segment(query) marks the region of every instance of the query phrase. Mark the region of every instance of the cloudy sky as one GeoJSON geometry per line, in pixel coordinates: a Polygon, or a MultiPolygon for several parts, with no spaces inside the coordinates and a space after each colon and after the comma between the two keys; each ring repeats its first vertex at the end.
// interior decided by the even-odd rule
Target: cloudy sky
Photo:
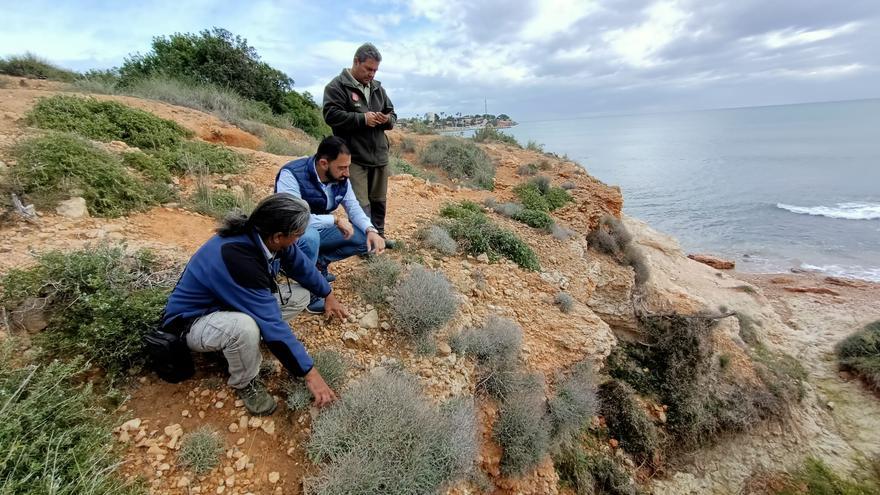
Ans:
{"type": "Polygon", "coordinates": [[[118,66],[129,53],[148,51],[152,36],[222,27],[246,38],[267,62],[294,77],[296,89],[309,91],[320,99],[324,84],[350,62],[356,46],[372,40],[384,54],[379,75],[402,117],[430,111],[482,113],[485,98],[491,113],[508,113],[520,121],[567,118],[594,114],[670,111],[880,97],[880,0],[470,0],[355,1],[315,2],[258,0],[247,2],[144,0],[139,2],[0,0],[5,19],[0,36],[0,56],[30,51],[66,67],[78,70],[118,66]]]}

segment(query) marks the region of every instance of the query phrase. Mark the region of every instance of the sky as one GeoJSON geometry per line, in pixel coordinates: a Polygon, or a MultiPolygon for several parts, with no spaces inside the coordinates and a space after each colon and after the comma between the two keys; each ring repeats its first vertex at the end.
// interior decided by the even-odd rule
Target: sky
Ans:
{"type": "Polygon", "coordinates": [[[311,92],[320,103],[324,85],[350,63],[355,49],[366,40],[375,44],[384,56],[376,79],[382,81],[401,118],[431,112],[459,113],[505,113],[522,122],[606,114],[676,111],[880,97],[880,0],[420,0],[371,0],[324,2],[254,0],[247,2],[200,0],[84,1],[0,0],[0,10],[6,19],[0,35],[0,57],[30,52],[73,70],[119,66],[128,54],[149,52],[152,37],[221,27],[247,39],[265,61],[294,78],[296,90],[311,92]]]}

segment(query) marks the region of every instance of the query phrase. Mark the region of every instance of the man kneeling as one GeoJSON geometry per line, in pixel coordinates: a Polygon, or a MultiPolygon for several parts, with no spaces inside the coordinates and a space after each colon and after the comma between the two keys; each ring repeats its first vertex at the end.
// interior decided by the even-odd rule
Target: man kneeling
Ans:
{"type": "Polygon", "coordinates": [[[184,337],[190,350],[198,352],[222,351],[228,363],[230,376],[228,383],[243,401],[246,408],[252,415],[269,415],[275,410],[276,403],[258,377],[262,357],[259,347],[261,337],[269,349],[293,376],[303,376],[316,406],[321,407],[334,401],[336,396],[323,379],[303,345],[296,337],[287,322],[307,305],[310,292],[326,298],[327,314],[344,319],[348,314],[335,297],[329,285],[315,268],[314,261],[306,257],[294,244],[309,224],[309,208],[305,202],[288,194],[273,194],[259,203],[250,216],[241,215],[227,217],[217,231],[191,258],[166,305],[162,330],[184,337]],[[282,268],[286,275],[298,283],[278,286],[276,278],[282,268]]]}
{"type": "MultiPolygon", "coordinates": [[[[284,165],[276,176],[275,191],[289,193],[306,201],[312,210],[309,225],[297,244],[304,254],[317,266],[328,282],[332,282],[336,278],[328,272],[328,264],[356,255],[368,253],[382,254],[386,247],[386,243],[361,207],[348,180],[351,161],[351,154],[343,139],[331,135],[320,143],[314,156],[297,159],[284,165]],[[334,217],[333,213],[341,204],[349,218],[334,217]]],[[[314,292],[307,309],[313,313],[322,313],[326,310],[324,298],[314,292]]]]}

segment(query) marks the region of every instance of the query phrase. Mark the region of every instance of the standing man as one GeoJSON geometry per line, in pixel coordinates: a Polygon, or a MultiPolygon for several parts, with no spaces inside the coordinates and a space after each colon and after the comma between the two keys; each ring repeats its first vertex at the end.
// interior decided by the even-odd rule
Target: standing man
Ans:
{"type": "MultiPolygon", "coordinates": [[[[373,79],[381,61],[381,55],[374,45],[366,42],[356,50],[351,69],[345,69],[325,87],[323,102],[323,113],[326,123],[332,128],[334,135],[344,139],[351,153],[350,180],[362,209],[367,213],[380,236],[385,237],[385,223],[389,142],[384,131],[392,129],[397,119],[393,106],[380,82],[373,79]]],[[[394,243],[388,242],[385,247],[392,248],[394,243]]]]}

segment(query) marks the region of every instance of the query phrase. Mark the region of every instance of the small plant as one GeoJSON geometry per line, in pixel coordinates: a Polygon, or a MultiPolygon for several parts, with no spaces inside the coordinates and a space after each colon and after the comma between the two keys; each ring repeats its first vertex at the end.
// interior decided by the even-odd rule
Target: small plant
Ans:
{"type": "Polygon", "coordinates": [[[868,385],[876,389],[880,389],[880,321],[876,321],[867,325],[861,330],[849,336],[837,345],[836,350],[841,367],[851,370],[863,378],[868,385]]]}
{"type": "Polygon", "coordinates": [[[416,149],[416,142],[411,138],[405,137],[401,139],[400,146],[400,150],[405,153],[415,153],[416,149]]]}
{"type": "Polygon", "coordinates": [[[566,241],[576,236],[576,232],[573,231],[556,223],[554,223],[551,228],[551,235],[556,239],[562,241],[566,241]]]}
{"type": "Polygon", "coordinates": [[[112,403],[109,396],[95,392],[91,383],[86,381],[88,367],[80,358],[65,362],[56,360],[43,364],[28,364],[20,362],[21,354],[10,338],[0,342],[0,410],[4,422],[0,430],[0,450],[7,462],[0,463],[0,493],[11,494],[52,493],[62,495],[89,494],[93,495],[136,494],[142,492],[119,477],[117,469],[121,461],[112,447],[114,442],[111,432],[114,421],[105,408],[112,403]]]}
{"type": "Polygon", "coordinates": [[[478,204],[468,200],[464,200],[458,203],[448,203],[443,205],[440,211],[440,215],[445,218],[458,219],[467,218],[476,215],[483,215],[483,208],[478,204]]]}
{"type": "Polygon", "coordinates": [[[299,157],[309,156],[314,153],[315,147],[311,144],[298,141],[292,140],[276,132],[266,132],[263,138],[263,144],[262,151],[280,156],[299,157]]]}
{"type": "Polygon", "coordinates": [[[392,321],[398,330],[414,338],[421,343],[427,342],[435,331],[454,317],[458,307],[458,301],[453,287],[442,273],[430,271],[419,265],[414,265],[411,271],[397,285],[391,309],[392,321]]]}
{"type": "MultiPolygon", "coordinates": [[[[337,352],[328,350],[317,351],[313,356],[314,366],[331,389],[338,391],[345,383],[349,366],[343,356],[337,352]]],[[[307,409],[311,402],[312,397],[302,378],[289,380],[285,388],[288,398],[286,402],[289,409],[295,411],[301,411],[307,409]]]]}
{"type": "Polygon", "coordinates": [[[517,147],[521,147],[517,140],[512,136],[496,129],[495,127],[487,126],[476,130],[472,139],[476,142],[482,143],[489,141],[499,142],[512,145],[517,147]]]}
{"type": "Polygon", "coordinates": [[[419,232],[419,238],[425,246],[438,252],[445,255],[454,255],[458,250],[458,244],[449,234],[447,230],[441,226],[437,225],[431,225],[419,232]]]}
{"type": "Polygon", "coordinates": [[[552,437],[555,443],[562,445],[570,445],[582,429],[588,424],[598,408],[598,403],[592,368],[589,362],[585,360],[576,364],[569,375],[559,383],[556,394],[548,403],[552,428],[552,437]]]}
{"type": "Polygon", "coordinates": [[[633,268],[634,272],[635,282],[637,285],[641,285],[647,282],[650,277],[650,269],[643,253],[638,247],[633,244],[628,244],[624,250],[624,262],[633,268]]]}
{"type": "Polygon", "coordinates": [[[337,405],[323,412],[313,423],[313,432],[307,448],[312,461],[326,463],[317,477],[306,480],[307,492],[325,495],[339,495],[352,493],[401,495],[415,493],[436,493],[443,487],[474,472],[474,464],[479,448],[476,418],[472,400],[453,400],[438,407],[422,393],[417,380],[408,374],[380,369],[352,384],[337,405]]]}
{"type": "Polygon", "coordinates": [[[539,170],[537,165],[533,163],[529,163],[520,166],[517,170],[517,174],[523,176],[532,176],[536,174],[539,170]]]}
{"type": "Polygon", "coordinates": [[[69,134],[53,133],[45,136],[28,139],[16,145],[12,151],[18,161],[11,171],[12,187],[22,193],[32,196],[38,204],[52,205],[70,196],[71,191],[77,190],[86,200],[90,214],[103,217],[115,217],[143,209],[159,202],[146,183],[139,180],[124,167],[122,161],[113,155],[97,148],[87,141],[69,134]]]}
{"type": "Polygon", "coordinates": [[[536,270],[540,269],[537,257],[533,250],[512,232],[501,228],[489,220],[480,206],[473,203],[464,202],[442,209],[440,214],[452,219],[447,225],[447,230],[465,252],[474,256],[486,253],[491,260],[496,260],[500,257],[504,257],[527,269],[536,270]]]}
{"type": "Polygon", "coordinates": [[[554,303],[559,306],[561,311],[566,314],[571,312],[574,308],[575,301],[572,296],[564,292],[559,292],[555,297],[554,303]]]}
{"type": "Polygon", "coordinates": [[[502,447],[501,470],[506,475],[520,475],[533,468],[542,461],[549,451],[550,443],[551,424],[545,413],[546,407],[544,394],[540,381],[535,380],[532,387],[518,390],[505,399],[499,410],[499,414],[493,429],[493,438],[502,447]]]}
{"type": "Polygon", "coordinates": [[[146,356],[143,351],[142,336],[156,327],[169,292],[179,274],[178,266],[163,267],[147,250],[129,255],[119,246],[100,245],[77,251],[66,252],[50,251],[39,255],[35,266],[25,269],[13,269],[6,273],[2,280],[3,291],[0,300],[7,311],[14,314],[21,303],[30,298],[44,299],[49,325],[39,339],[46,349],[62,355],[81,354],[103,367],[112,374],[131,369],[138,370],[144,363],[146,356]]]}
{"type": "Polygon", "coordinates": [[[739,334],[741,339],[747,344],[753,346],[757,345],[759,341],[758,333],[756,328],[757,324],[753,318],[746,314],[738,311],[735,315],[739,324],[739,334]]]}
{"type": "Polygon", "coordinates": [[[612,438],[618,439],[622,448],[640,460],[651,460],[659,446],[658,435],[656,429],[636,399],[634,391],[625,383],[615,380],[611,380],[599,386],[598,394],[601,404],[600,409],[612,438]]]}
{"type": "Polygon", "coordinates": [[[402,270],[402,267],[399,262],[387,256],[378,256],[368,261],[361,275],[352,279],[352,287],[363,299],[367,303],[376,305],[381,304],[385,304],[387,298],[392,292],[402,270]]]}
{"type": "Polygon", "coordinates": [[[425,122],[421,121],[413,121],[409,126],[410,129],[417,134],[424,135],[432,135],[437,133],[434,129],[428,126],[425,122]]]}
{"type": "Polygon", "coordinates": [[[571,196],[568,192],[561,188],[551,186],[549,178],[545,176],[537,176],[526,183],[518,185],[514,188],[514,192],[518,197],[525,208],[538,211],[547,212],[553,211],[563,206],[574,199],[571,196]]]}
{"type": "Polygon", "coordinates": [[[514,218],[520,215],[525,211],[523,206],[518,203],[513,203],[508,202],[504,203],[498,203],[491,207],[496,212],[502,215],[510,218],[514,218]]]}
{"type": "Polygon", "coordinates": [[[209,179],[206,175],[198,175],[196,191],[190,199],[190,207],[196,212],[219,219],[223,218],[232,212],[242,212],[248,215],[256,205],[252,186],[248,185],[239,193],[226,189],[213,189],[209,179]]]}
{"type": "Polygon", "coordinates": [[[511,217],[514,219],[531,227],[548,231],[550,231],[555,222],[550,215],[543,211],[527,209],[524,209],[511,217]]]}
{"type": "Polygon", "coordinates": [[[498,367],[512,367],[517,361],[522,345],[523,332],[521,327],[514,321],[495,315],[490,315],[482,327],[467,329],[454,336],[451,340],[451,347],[461,355],[473,355],[480,364],[493,368],[498,367]]]}
{"type": "Polygon", "coordinates": [[[151,153],[157,158],[162,161],[169,170],[178,175],[189,173],[238,173],[244,168],[244,161],[241,155],[225,147],[200,141],[185,141],[176,146],[167,149],[157,150],[151,153]]]}
{"type": "Polygon", "coordinates": [[[153,156],[139,151],[134,151],[130,152],[126,152],[121,155],[122,163],[125,166],[138,171],[145,177],[158,182],[167,183],[172,181],[172,175],[165,163],[153,156]]]}
{"type": "Polygon", "coordinates": [[[782,483],[784,487],[775,490],[774,495],[799,495],[810,494],[833,495],[875,495],[880,494],[880,479],[870,480],[857,480],[850,477],[844,478],[833,471],[830,467],[820,460],[815,458],[807,458],[801,468],[785,477],[782,483]]]}
{"type": "Polygon", "coordinates": [[[171,147],[179,144],[192,133],[172,121],[160,118],[150,113],[129,107],[114,101],[101,101],[91,98],[62,95],[57,95],[39,100],[26,117],[27,123],[40,128],[75,133],[95,140],[106,141],[119,140],[129,145],[143,149],[158,149],[171,147]]]}
{"type": "Polygon", "coordinates": [[[526,147],[527,150],[534,151],[539,153],[543,153],[544,151],[544,145],[532,140],[528,140],[526,147]]]}
{"type": "Polygon", "coordinates": [[[433,175],[425,172],[424,170],[415,166],[406,160],[402,158],[394,156],[389,157],[389,164],[392,175],[408,174],[418,178],[429,180],[433,180],[433,175]]]}
{"type": "Polygon", "coordinates": [[[431,142],[420,154],[420,160],[423,164],[437,166],[446,172],[450,178],[467,180],[480,188],[491,190],[494,186],[495,166],[485,152],[472,142],[464,139],[452,137],[442,137],[431,142]]]}
{"type": "Polygon", "coordinates": [[[207,426],[203,427],[183,437],[178,457],[180,465],[198,475],[204,475],[219,465],[224,449],[223,441],[217,432],[207,426]]]}
{"type": "Polygon", "coordinates": [[[565,450],[554,459],[556,468],[562,482],[574,488],[577,493],[601,493],[611,495],[635,495],[639,492],[632,478],[622,466],[613,458],[597,453],[589,453],[580,448],[570,448],[565,450]]]}
{"type": "Polygon", "coordinates": [[[650,277],[650,268],[644,255],[635,245],[631,244],[632,237],[621,221],[610,215],[606,215],[601,218],[598,226],[587,235],[588,244],[595,249],[614,258],[619,262],[633,267],[636,284],[644,284],[650,277]]]}
{"type": "Polygon", "coordinates": [[[78,75],[74,72],[59,67],[31,53],[25,53],[24,55],[12,56],[0,58],[0,74],[4,74],[17,77],[25,77],[39,79],[46,79],[70,82],[76,79],[78,75]]]}

